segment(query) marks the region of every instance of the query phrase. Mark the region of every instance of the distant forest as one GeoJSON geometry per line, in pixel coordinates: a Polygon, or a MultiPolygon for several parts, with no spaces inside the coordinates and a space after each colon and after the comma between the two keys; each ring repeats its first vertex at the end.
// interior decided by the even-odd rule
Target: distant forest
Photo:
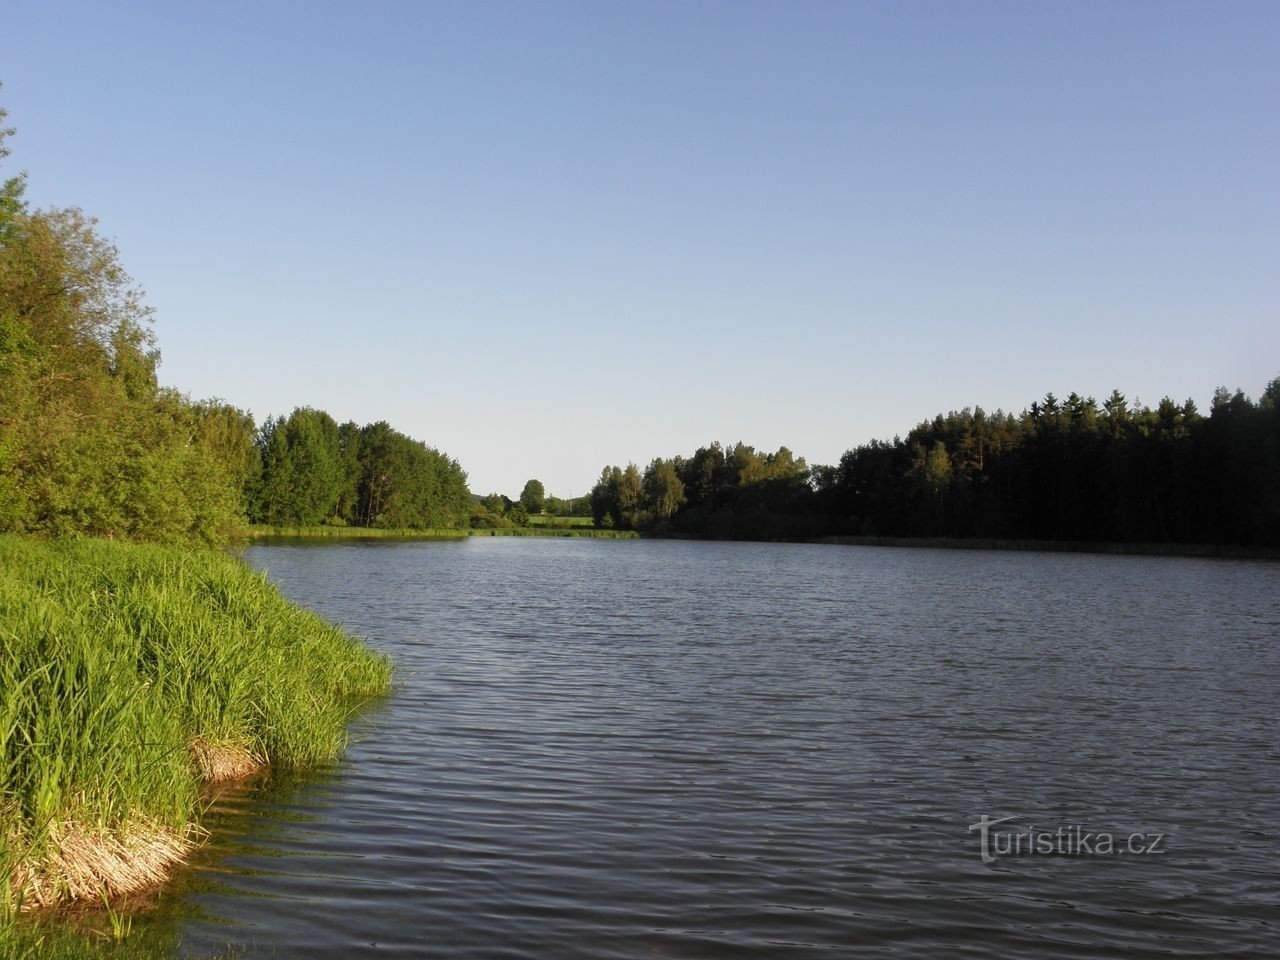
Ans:
{"type": "Polygon", "coordinates": [[[871,536],[981,538],[1280,546],[1280,377],[1270,383],[1257,403],[1240,391],[1216,390],[1207,417],[1191,401],[1132,407],[1117,390],[1101,404],[1073,392],[1062,402],[1051,393],[1018,415],[965,408],[920,424],[904,438],[871,442],[848,451],[836,466],[811,468],[785,448],[767,455],[741,443],[729,447],[714,443],[688,456],[654,460],[642,471],[634,465],[606,467],[590,495],[595,524],[679,535],[759,539],[796,539],[836,534],[871,536]]]}

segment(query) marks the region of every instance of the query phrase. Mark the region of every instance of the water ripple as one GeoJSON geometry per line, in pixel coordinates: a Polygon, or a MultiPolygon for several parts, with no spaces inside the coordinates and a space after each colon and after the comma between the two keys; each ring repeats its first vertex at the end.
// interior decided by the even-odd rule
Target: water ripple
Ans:
{"type": "Polygon", "coordinates": [[[201,862],[216,881],[193,893],[202,913],[183,932],[191,956],[237,943],[248,957],[680,958],[821,956],[1039,958],[1271,956],[1280,941],[1279,780],[1280,594],[1277,564],[1143,558],[756,545],[484,538],[461,543],[252,547],[247,555],[296,599],[343,623],[397,659],[400,681],[390,700],[357,722],[349,757],[332,769],[224,797],[214,810],[222,829],[201,862]],[[1168,835],[1160,856],[1009,856],[984,864],[971,825],[983,814],[1046,831],[1080,823],[1093,830],[1168,835]]]}

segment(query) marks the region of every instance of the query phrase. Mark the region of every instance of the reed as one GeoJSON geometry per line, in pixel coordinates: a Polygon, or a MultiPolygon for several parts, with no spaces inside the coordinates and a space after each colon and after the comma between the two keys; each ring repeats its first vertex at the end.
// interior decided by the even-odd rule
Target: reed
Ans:
{"type": "Polygon", "coordinates": [[[391,665],[338,628],[290,603],[267,580],[233,557],[212,551],[88,540],[49,542],[0,535],[0,914],[65,900],[109,898],[162,880],[198,838],[195,816],[201,780],[245,773],[262,763],[305,766],[333,759],[344,745],[346,723],[360,703],[387,690],[391,665]]]}

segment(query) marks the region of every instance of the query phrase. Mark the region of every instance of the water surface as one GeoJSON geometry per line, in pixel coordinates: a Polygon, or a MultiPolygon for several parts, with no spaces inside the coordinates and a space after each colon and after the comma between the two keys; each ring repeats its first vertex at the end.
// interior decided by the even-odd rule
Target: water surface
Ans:
{"type": "Polygon", "coordinates": [[[1280,905],[1277,705],[1280,701],[1280,567],[1276,563],[787,545],[486,538],[460,542],[258,545],[246,553],[295,599],[342,623],[398,662],[396,693],[355,723],[351,751],[336,767],[228,801],[190,898],[201,912],[181,932],[190,956],[237,944],[248,957],[716,958],[825,956],[1054,958],[1275,956],[1280,905]],[[1005,827],[1165,834],[1161,855],[981,857],[979,835],[967,829],[982,817],[1018,817],[1005,827]]]}

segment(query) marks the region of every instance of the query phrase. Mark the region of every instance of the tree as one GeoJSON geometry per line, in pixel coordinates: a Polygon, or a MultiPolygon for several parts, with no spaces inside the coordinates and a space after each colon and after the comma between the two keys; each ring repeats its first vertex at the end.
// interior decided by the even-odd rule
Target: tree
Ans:
{"type": "Polygon", "coordinates": [[[260,432],[258,444],[262,469],[255,520],[274,525],[313,525],[339,518],[342,498],[348,486],[348,466],[338,425],[327,413],[309,408],[297,408],[286,418],[266,420],[260,432]]]}
{"type": "Polygon", "coordinates": [[[669,520],[684,502],[684,485],[677,472],[673,461],[669,459],[654,459],[646,470],[643,478],[644,500],[646,508],[659,520],[669,520]]]}
{"type": "Polygon", "coordinates": [[[283,425],[289,452],[289,471],[292,487],[293,512],[297,523],[304,525],[318,524],[332,519],[336,513],[345,482],[345,473],[339,439],[339,427],[328,413],[310,408],[297,408],[283,425]]]}
{"type": "Polygon", "coordinates": [[[10,180],[0,190],[4,197],[0,238],[0,529],[172,541],[188,539],[224,541],[243,520],[242,499],[246,472],[242,446],[230,438],[247,420],[193,404],[177,393],[158,387],[155,370],[159,359],[150,329],[151,312],[120,262],[118,250],[97,233],[95,220],[75,209],[28,212],[20,202],[20,186],[10,180]]]}
{"type": "Polygon", "coordinates": [[[701,447],[689,459],[681,461],[678,468],[684,488],[686,499],[690,506],[699,506],[713,503],[723,485],[725,466],[725,455],[721,444],[717,442],[707,447],[701,447]]]}
{"type": "MultiPolygon", "coordinates": [[[[9,228],[26,210],[23,200],[26,183],[26,173],[20,173],[16,175],[0,181],[0,240],[3,240],[9,228]]],[[[3,124],[8,114],[4,109],[0,107],[0,161],[9,156],[10,150],[5,143],[6,139],[14,134],[14,128],[4,128],[3,124]]]]}
{"type": "Polygon", "coordinates": [[[546,498],[544,487],[541,481],[536,479],[530,479],[525,484],[519,499],[520,504],[529,515],[539,514],[543,512],[546,498]]]}
{"type": "Polygon", "coordinates": [[[634,529],[638,524],[643,503],[643,484],[641,475],[635,463],[629,463],[620,475],[617,489],[618,495],[618,506],[623,528],[634,529]]]}
{"type": "Polygon", "coordinates": [[[1119,440],[1130,419],[1128,404],[1125,397],[1118,389],[1113,389],[1112,394],[1103,402],[1104,419],[1107,424],[1112,438],[1119,440]]]}
{"type": "Polygon", "coordinates": [[[601,476],[590,492],[590,504],[594,525],[603,528],[615,528],[621,523],[619,499],[619,489],[621,482],[621,470],[615,466],[607,466],[602,469],[601,476]]]}
{"type": "Polygon", "coordinates": [[[383,420],[361,429],[359,442],[360,478],[358,515],[362,524],[375,527],[425,529],[458,529],[470,523],[472,499],[466,483],[466,475],[458,463],[432,448],[397,431],[383,420]]]}
{"type": "Polygon", "coordinates": [[[289,521],[288,506],[291,479],[288,473],[288,452],[286,439],[280,419],[268,416],[259,429],[256,440],[261,471],[257,484],[254,505],[249,514],[255,522],[273,525],[283,525],[289,521]]]}

